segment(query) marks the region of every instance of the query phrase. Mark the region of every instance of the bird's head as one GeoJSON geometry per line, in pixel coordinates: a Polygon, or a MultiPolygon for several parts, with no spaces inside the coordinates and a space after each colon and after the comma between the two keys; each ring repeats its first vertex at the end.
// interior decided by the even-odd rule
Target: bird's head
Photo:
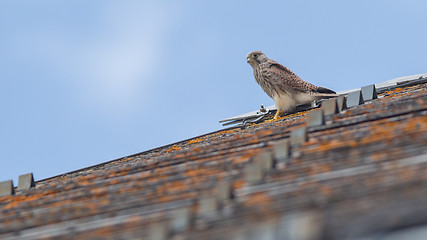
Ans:
{"type": "Polygon", "coordinates": [[[254,51],[248,54],[246,59],[249,64],[253,67],[257,66],[259,64],[267,61],[268,59],[266,55],[263,52],[259,51],[254,51]]]}

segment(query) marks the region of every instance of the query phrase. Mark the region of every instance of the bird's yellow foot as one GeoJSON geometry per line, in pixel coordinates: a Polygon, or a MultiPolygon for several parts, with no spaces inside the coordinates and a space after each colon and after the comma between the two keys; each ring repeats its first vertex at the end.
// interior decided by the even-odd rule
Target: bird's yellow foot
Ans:
{"type": "Polygon", "coordinates": [[[284,111],[278,110],[277,110],[275,115],[273,119],[274,120],[278,120],[280,116],[283,112],[284,111]]]}
{"type": "Polygon", "coordinates": [[[279,119],[281,114],[283,113],[283,111],[277,110],[275,116],[274,115],[273,119],[269,120],[264,121],[266,122],[271,122],[275,121],[279,119]]]}

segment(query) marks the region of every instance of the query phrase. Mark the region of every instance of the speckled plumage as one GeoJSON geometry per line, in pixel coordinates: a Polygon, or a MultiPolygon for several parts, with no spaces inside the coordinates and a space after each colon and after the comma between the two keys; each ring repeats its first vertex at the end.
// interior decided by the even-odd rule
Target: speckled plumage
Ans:
{"type": "Polygon", "coordinates": [[[267,57],[265,54],[260,51],[255,51],[247,54],[247,62],[252,66],[254,73],[254,77],[257,82],[266,93],[269,96],[275,101],[276,106],[279,110],[274,118],[277,118],[279,113],[281,112],[294,110],[297,105],[301,104],[305,104],[318,99],[327,98],[336,96],[335,92],[329,89],[321,87],[318,87],[310,83],[304,81],[288,68],[267,57]]]}

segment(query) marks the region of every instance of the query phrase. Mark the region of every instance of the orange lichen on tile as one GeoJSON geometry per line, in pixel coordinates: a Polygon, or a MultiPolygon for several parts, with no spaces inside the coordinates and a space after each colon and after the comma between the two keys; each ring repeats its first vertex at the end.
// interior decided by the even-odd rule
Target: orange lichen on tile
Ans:
{"type": "Polygon", "coordinates": [[[250,149],[245,151],[238,157],[233,158],[232,162],[234,163],[232,164],[236,164],[250,161],[251,158],[262,151],[261,149],[250,149]]]}
{"type": "Polygon", "coordinates": [[[245,202],[244,203],[245,206],[249,207],[258,206],[256,207],[261,207],[265,206],[266,207],[270,205],[271,205],[272,201],[271,197],[266,194],[267,193],[261,192],[259,193],[252,194],[249,196],[247,196],[247,198],[245,202]]]}
{"type": "Polygon", "coordinates": [[[186,157],[188,154],[189,153],[176,153],[173,157],[174,159],[178,159],[186,157]]]}
{"type": "Polygon", "coordinates": [[[163,195],[159,196],[158,200],[160,201],[158,202],[166,202],[173,201],[173,200],[170,195],[166,194],[161,194],[163,195]]]}
{"type": "Polygon", "coordinates": [[[291,119],[284,121],[275,123],[272,125],[283,127],[290,127],[297,124],[305,122],[306,117],[300,117],[302,118],[295,119],[291,119]]]}
{"type": "Polygon", "coordinates": [[[166,175],[167,175],[167,173],[171,170],[167,167],[163,167],[161,168],[156,168],[155,171],[155,176],[166,175]]]}
{"type": "Polygon", "coordinates": [[[45,196],[45,195],[41,193],[37,193],[29,196],[14,196],[13,201],[9,203],[2,207],[4,209],[10,209],[15,207],[19,205],[20,204],[28,202],[35,201],[39,199],[40,199],[45,196]]]}
{"type": "Polygon", "coordinates": [[[373,161],[374,161],[378,162],[388,158],[389,154],[390,153],[384,152],[374,152],[376,153],[372,153],[371,157],[373,161]]]}
{"type": "Polygon", "coordinates": [[[235,159],[234,157],[232,161],[234,165],[241,163],[244,163],[249,161],[251,159],[247,157],[236,157],[235,159]]]}
{"type": "Polygon", "coordinates": [[[234,136],[237,138],[248,138],[252,136],[252,134],[250,133],[245,133],[245,134],[234,136]]]}
{"type": "Polygon", "coordinates": [[[389,92],[399,92],[403,91],[403,88],[396,88],[393,90],[389,92]]]}
{"type": "Polygon", "coordinates": [[[198,143],[203,141],[203,139],[199,138],[197,138],[195,139],[190,140],[186,143],[191,144],[193,144],[198,143]]]}
{"type": "Polygon", "coordinates": [[[128,223],[135,222],[141,222],[143,218],[140,216],[130,216],[132,217],[127,217],[125,221],[128,223]]]}
{"type": "Polygon", "coordinates": [[[192,152],[196,153],[200,153],[204,151],[206,149],[202,147],[193,147],[192,150],[192,152]]]}
{"type": "Polygon", "coordinates": [[[275,132],[271,129],[267,130],[260,131],[254,134],[255,136],[260,137],[261,137],[273,134],[275,132]]]}
{"type": "Polygon", "coordinates": [[[135,174],[135,178],[140,179],[145,178],[152,175],[153,174],[149,171],[141,171],[143,172],[139,172],[136,176],[135,174]]]}
{"type": "Polygon", "coordinates": [[[169,192],[182,192],[186,190],[188,190],[188,185],[182,181],[173,181],[175,182],[170,182],[170,183],[166,185],[168,193],[169,192]]]}
{"type": "MultiPolygon", "coordinates": [[[[344,138],[336,139],[325,139],[319,138],[315,141],[309,141],[308,144],[310,147],[304,150],[309,152],[314,151],[329,151],[333,149],[344,148],[344,147],[355,148],[361,146],[379,142],[382,142],[390,144],[398,137],[404,135],[407,137],[416,136],[420,132],[427,131],[427,116],[421,116],[402,121],[397,121],[391,122],[386,119],[367,124],[366,126],[368,130],[365,136],[358,138],[350,138],[352,133],[350,131],[344,138]]],[[[372,160],[380,160],[387,156],[387,153],[381,152],[372,155],[372,160]]],[[[324,135],[336,134],[331,129],[332,133],[327,133],[330,131],[325,131],[324,135]]]]}
{"type": "Polygon", "coordinates": [[[62,189],[65,190],[69,190],[76,187],[74,184],[68,184],[62,189]]]}
{"type": "Polygon", "coordinates": [[[195,177],[197,177],[201,175],[204,175],[206,170],[202,168],[198,168],[200,169],[190,170],[186,171],[184,174],[184,176],[195,177]]]}
{"type": "Polygon", "coordinates": [[[217,133],[219,135],[224,134],[233,133],[237,131],[237,129],[230,129],[232,130],[227,130],[221,131],[217,133]]]}
{"type": "Polygon", "coordinates": [[[327,196],[331,195],[333,191],[332,188],[326,185],[322,185],[320,188],[320,192],[322,195],[326,195],[327,196]]]}
{"type": "Polygon", "coordinates": [[[320,142],[316,149],[315,147],[313,150],[318,151],[327,151],[338,148],[347,147],[354,147],[358,145],[358,143],[354,140],[347,141],[343,141],[339,139],[331,139],[333,140],[325,141],[320,141],[320,142]]]}
{"type": "Polygon", "coordinates": [[[385,95],[385,96],[397,93],[402,91],[404,89],[400,88],[395,88],[395,89],[387,91],[386,91],[380,95],[385,95]]]}
{"type": "Polygon", "coordinates": [[[168,153],[172,151],[180,150],[182,148],[176,145],[174,145],[169,149],[164,152],[168,153]]]}
{"type": "Polygon", "coordinates": [[[246,142],[249,144],[257,144],[261,141],[257,138],[252,138],[254,139],[250,139],[246,142]]]}
{"type": "Polygon", "coordinates": [[[97,178],[96,177],[95,175],[88,175],[86,176],[80,176],[73,178],[73,182],[79,186],[87,185],[91,183],[93,179],[97,178]]]}
{"type": "Polygon", "coordinates": [[[233,188],[235,189],[239,189],[245,186],[245,182],[242,180],[238,180],[233,183],[233,188]]]}
{"type": "Polygon", "coordinates": [[[427,116],[419,116],[421,117],[413,118],[409,121],[407,121],[403,128],[403,130],[408,131],[414,131],[412,130],[419,131],[426,131],[427,129],[427,116]]]}
{"type": "Polygon", "coordinates": [[[294,113],[286,116],[286,117],[291,118],[298,116],[306,115],[307,113],[307,111],[302,111],[300,112],[294,113]]]}
{"type": "Polygon", "coordinates": [[[120,171],[122,172],[118,172],[120,173],[117,175],[122,176],[128,175],[128,171],[120,171]]]}
{"type": "Polygon", "coordinates": [[[89,191],[93,194],[100,195],[105,194],[107,193],[107,189],[105,188],[93,188],[89,191]]]}
{"type": "Polygon", "coordinates": [[[92,202],[92,201],[90,202],[85,202],[83,203],[84,209],[89,210],[91,212],[93,212],[93,210],[98,209],[101,205],[102,202],[100,201],[92,202]]]}
{"type": "Polygon", "coordinates": [[[110,184],[118,184],[120,181],[117,179],[112,179],[110,182],[110,184]]]}
{"type": "Polygon", "coordinates": [[[330,166],[326,164],[317,164],[319,165],[314,165],[310,167],[310,169],[309,174],[312,175],[320,173],[330,172],[331,170],[330,166]]]}
{"type": "Polygon", "coordinates": [[[197,197],[197,192],[181,192],[178,194],[171,194],[170,192],[166,192],[162,193],[163,192],[157,192],[161,194],[155,196],[154,200],[157,202],[167,202],[185,199],[189,199],[197,197]]]}
{"type": "Polygon", "coordinates": [[[130,161],[135,159],[135,157],[127,157],[129,158],[124,159],[126,158],[122,158],[116,161],[117,162],[130,161]]]}
{"type": "Polygon", "coordinates": [[[170,182],[166,183],[161,186],[157,188],[158,191],[164,193],[168,193],[183,192],[188,189],[188,185],[181,181],[173,181],[175,182],[170,182]]]}
{"type": "MultiPolygon", "coordinates": [[[[365,104],[364,107],[366,109],[370,109],[374,108],[374,105],[372,104],[365,104]]],[[[376,108],[376,107],[375,106],[375,108],[376,108]]]]}
{"type": "Polygon", "coordinates": [[[415,133],[419,132],[423,128],[427,128],[426,119],[427,119],[426,115],[422,117],[415,118],[409,119],[404,122],[387,122],[383,124],[379,125],[375,125],[371,126],[371,135],[366,137],[361,140],[361,144],[368,144],[374,142],[385,141],[389,142],[393,141],[394,137],[397,135],[402,135],[397,132],[400,128],[405,131],[406,135],[411,132],[415,133]]]}
{"type": "Polygon", "coordinates": [[[386,140],[387,142],[391,142],[394,135],[393,132],[396,123],[390,123],[385,126],[371,126],[371,131],[372,131],[370,135],[363,138],[360,143],[363,145],[375,142],[386,140]]]}
{"type": "Polygon", "coordinates": [[[399,175],[400,179],[405,180],[403,181],[408,181],[414,179],[418,178],[417,177],[417,175],[416,171],[410,170],[411,169],[407,169],[405,170],[400,172],[399,175]]]}
{"type": "Polygon", "coordinates": [[[49,207],[58,207],[65,206],[69,204],[71,204],[75,201],[68,199],[64,200],[63,200],[51,203],[50,205],[49,203],[49,207]]]}

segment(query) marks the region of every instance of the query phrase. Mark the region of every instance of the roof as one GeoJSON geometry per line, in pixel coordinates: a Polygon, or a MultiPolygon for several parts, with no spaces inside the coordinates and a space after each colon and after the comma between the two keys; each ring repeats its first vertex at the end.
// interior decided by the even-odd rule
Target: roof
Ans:
{"type": "Polygon", "coordinates": [[[391,87],[378,92],[378,99],[367,100],[360,97],[362,104],[330,114],[326,110],[327,104],[321,103],[322,107],[302,111],[283,117],[277,121],[266,121],[229,128],[97,165],[37,181],[32,185],[32,176],[24,176],[18,187],[13,189],[15,193],[0,197],[0,239],[50,239],[54,238],[99,239],[126,239],[140,237],[148,239],[166,239],[173,237],[180,239],[338,239],[390,239],[397,236],[414,236],[418,233],[425,233],[427,228],[427,86],[423,80],[409,84],[391,87]]]}

